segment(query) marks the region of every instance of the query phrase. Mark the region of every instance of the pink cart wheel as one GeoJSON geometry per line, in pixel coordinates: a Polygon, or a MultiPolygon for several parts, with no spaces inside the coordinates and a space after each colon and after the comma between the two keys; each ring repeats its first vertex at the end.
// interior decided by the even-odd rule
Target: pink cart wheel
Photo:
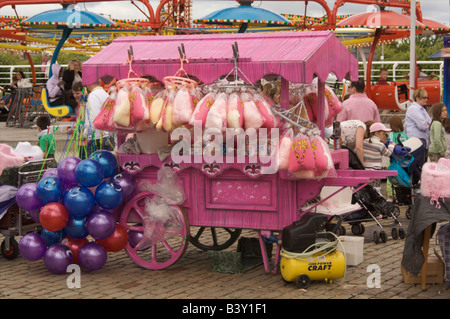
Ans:
{"type": "Polygon", "coordinates": [[[132,198],[126,205],[120,216],[120,224],[129,231],[141,233],[140,243],[147,242],[146,246],[128,242],[125,248],[126,252],[135,263],[144,268],[155,270],[167,268],[176,262],[183,255],[187,248],[189,241],[190,228],[188,218],[182,207],[177,205],[173,205],[178,216],[176,216],[179,222],[176,226],[172,225],[168,226],[162,222],[156,221],[147,222],[146,226],[156,230],[157,233],[152,233],[152,242],[144,236],[144,229],[145,205],[146,199],[151,199],[159,194],[151,192],[143,192],[132,198]],[[153,234],[158,234],[154,238],[153,234]]]}

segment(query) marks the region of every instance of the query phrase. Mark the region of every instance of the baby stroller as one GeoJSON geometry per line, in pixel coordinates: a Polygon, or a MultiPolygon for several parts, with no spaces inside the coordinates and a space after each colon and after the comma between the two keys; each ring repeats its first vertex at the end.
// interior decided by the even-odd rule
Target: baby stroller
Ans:
{"type": "MultiPolygon", "coordinates": [[[[30,212],[24,210],[17,205],[16,200],[16,194],[19,188],[24,184],[38,182],[39,178],[44,174],[48,167],[54,163],[54,159],[46,159],[48,160],[29,161],[17,168],[18,178],[17,183],[12,183],[13,185],[0,184],[0,233],[5,237],[0,246],[3,257],[9,260],[16,258],[19,254],[19,246],[15,237],[24,235],[30,232],[40,231],[42,226],[31,218],[30,212]]],[[[16,172],[15,166],[10,172],[16,172]]]]}
{"type": "MultiPolygon", "coordinates": [[[[387,240],[387,235],[384,228],[391,227],[391,235],[393,239],[405,239],[405,232],[398,218],[400,211],[399,207],[392,202],[387,201],[372,185],[367,184],[365,185],[360,185],[352,195],[352,204],[357,203],[363,208],[344,217],[344,222],[348,222],[351,227],[352,233],[357,236],[361,236],[365,231],[363,223],[375,221],[380,231],[375,230],[373,233],[373,241],[378,244],[381,240],[384,244],[387,240]],[[394,222],[388,225],[383,225],[381,221],[388,218],[392,218],[394,222]]],[[[353,151],[343,146],[349,153],[349,167],[353,169],[366,169],[353,151]]]]}
{"type": "Polygon", "coordinates": [[[388,169],[397,171],[397,176],[388,177],[392,186],[393,202],[399,206],[408,206],[406,213],[406,217],[410,219],[415,196],[417,196],[420,189],[419,185],[422,167],[426,161],[426,150],[424,145],[419,138],[412,137],[404,142],[398,141],[398,144],[411,149],[405,157],[394,155],[391,158],[391,163],[388,169]]]}

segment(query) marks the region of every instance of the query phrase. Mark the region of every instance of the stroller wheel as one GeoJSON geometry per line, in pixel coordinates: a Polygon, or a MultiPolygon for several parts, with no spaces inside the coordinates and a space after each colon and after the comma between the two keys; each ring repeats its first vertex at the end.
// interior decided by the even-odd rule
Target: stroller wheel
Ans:
{"type": "Polygon", "coordinates": [[[365,230],[365,229],[364,225],[360,224],[355,224],[353,225],[352,225],[351,229],[352,233],[356,236],[359,236],[363,234],[365,230]]]}
{"type": "Polygon", "coordinates": [[[399,235],[397,228],[392,228],[391,233],[391,235],[394,240],[398,239],[399,235]]]}
{"type": "Polygon", "coordinates": [[[3,256],[5,258],[9,260],[15,259],[19,254],[19,247],[17,241],[13,238],[11,236],[10,241],[10,245],[9,249],[7,249],[6,244],[6,240],[5,240],[1,243],[0,250],[1,248],[1,253],[3,256]]]}
{"type": "Polygon", "coordinates": [[[379,244],[380,240],[380,239],[379,235],[377,231],[374,231],[373,234],[373,242],[374,240],[375,244],[379,244]]]}
{"type": "Polygon", "coordinates": [[[407,219],[411,219],[411,206],[409,206],[406,211],[405,214],[407,218],[407,219]]]}
{"type": "Polygon", "coordinates": [[[380,239],[383,243],[386,243],[387,241],[387,236],[385,232],[386,231],[380,231],[379,235],[380,239]]]}
{"type": "Polygon", "coordinates": [[[406,238],[405,237],[405,232],[403,228],[399,228],[398,233],[399,231],[399,237],[402,239],[406,238]]]}

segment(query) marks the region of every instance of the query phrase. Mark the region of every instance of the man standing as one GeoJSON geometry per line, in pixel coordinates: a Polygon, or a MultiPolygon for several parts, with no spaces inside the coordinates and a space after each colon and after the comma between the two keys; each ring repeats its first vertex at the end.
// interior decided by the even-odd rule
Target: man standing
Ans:
{"type": "Polygon", "coordinates": [[[94,152],[101,149],[106,150],[113,150],[112,141],[107,132],[96,129],[93,124],[94,120],[100,112],[102,106],[109,95],[100,85],[100,80],[86,86],[89,92],[84,112],[84,129],[83,136],[87,139],[86,154],[82,151],[80,155],[80,159],[88,158],[94,152]]]}
{"type": "Polygon", "coordinates": [[[359,120],[364,123],[368,121],[381,122],[379,113],[377,105],[364,93],[365,85],[363,78],[357,81],[351,82],[349,89],[350,97],[342,103],[343,107],[341,112],[337,116],[336,121],[342,122],[349,120],[359,120]]]}

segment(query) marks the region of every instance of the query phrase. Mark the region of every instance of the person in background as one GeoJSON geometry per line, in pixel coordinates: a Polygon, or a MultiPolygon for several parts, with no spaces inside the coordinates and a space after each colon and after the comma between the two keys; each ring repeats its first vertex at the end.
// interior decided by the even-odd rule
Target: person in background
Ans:
{"type": "Polygon", "coordinates": [[[20,88],[31,88],[32,86],[32,84],[29,79],[26,78],[23,71],[17,71],[16,73],[17,83],[17,87],[20,88]]]}
{"type": "Polygon", "coordinates": [[[0,113],[4,114],[9,113],[9,109],[10,110],[15,98],[17,87],[17,80],[18,82],[16,75],[14,75],[12,79],[12,83],[4,88],[1,89],[4,95],[3,96],[0,100],[0,113]],[[10,94],[5,94],[8,89],[10,94]]]}
{"type": "Polygon", "coordinates": [[[113,142],[108,133],[95,128],[93,124],[94,120],[99,113],[103,104],[109,95],[100,84],[100,80],[97,81],[87,86],[88,94],[86,106],[84,112],[84,126],[83,137],[87,139],[86,152],[85,154],[84,149],[81,150],[80,159],[88,158],[94,152],[98,150],[112,150],[113,142]]]}
{"type": "Polygon", "coordinates": [[[365,137],[366,129],[366,125],[362,122],[358,120],[349,120],[340,123],[341,131],[342,144],[351,150],[355,152],[362,165],[364,165],[364,150],[363,146],[365,137]]]}
{"type": "MultiPolygon", "coordinates": [[[[399,116],[395,115],[391,117],[390,122],[390,127],[392,131],[389,133],[388,140],[389,140],[397,144],[402,143],[408,139],[408,137],[404,132],[404,128],[402,118],[399,116]]],[[[386,188],[388,197],[387,201],[392,201],[393,199],[393,194],[392,185],[389,180],[390,179],[386,179],[386,188]]],[[[387,166],[389,167],[389,163],[387,166]]],[[[390,159],[389,162],[390,164],[390,159]]]]}
{"type": "Polygon", "coordinates": [[[428,92],[422,87],[414,91],[413,97],[414,101],[407,109],[404,123],[405,133],[409,138],[416,137],[420,139],[425,147],[426,151],[425,158],[429,157],[428,156],[428,151],[430,144],[430,133],[431,119],[428,113],[427,114],[426,106],[428,102],[428,92]]]}
{"type": "Polygon", "coordinates": [[[390,122],[391,133],[389,133],[389,139],[393,142],[398,144],[399,141],[403,143],[403,142],[407,140],[408,138],[404,131],[404,127],[402,119],[400,116],[395,115],[391,117],[390,122]]]}
{"type": "Polygon", "coordinates": [[[52,75],[50,79],[46,82],[46,88],[48,92],[48,96],[50,103],[50,105],[55,106],[64,105],[64,94],[63,96],[64,88],[64,82],[61,78],[63,71],[62,67],[58,64],[52,64],[52,75]]]}
{"type": "Polygon", "coordinates": [[[445,129],[443,124],[447,117],[447,106],[443,103],[437,103],[432,106],[431,111],[432,122],[430,128],[430,137],[429,158],[431,162],[437,162],[440,158],[445,157],[447,147],[447,143],[446,138],[445,129]]]}
{"type": "Polygon", "coordinates": [[[388,69],[385,68],[381,68],[380,71],[379,79],[377,83],[377,85],[389,85],[389,82],[388,84],[387,79],[389,74],[388,69]]]}
{"type": "Polygon", "coordinates": [[[335,120],[341,122],[349,120],[359,120],[365,122],[371,120],[375,122],[381,122],[379,112],[377,105],[364,93],[365,85],[363,78],[357,81],[351,82],[349,89],[350,97],[342,103],[343,109],[337,116],[335,120]]]}
{"type": "Polygon", "coordinates": [[[37,126],[38,134],[38,145],[43,152],[44,159],[47,158],[54,158],[56,150],[56,140],[53,134],[49,132],[50,124],[50,119],[47,115],[43,115],[38,117],[36,122],[37,126]]]}
{"type": "Polygon", "coordinates": [[[448,118],[444,120],[444,125],[446,136],[447,147],[446,148],[445,158],[450,159],[450,118],[448,118]]]}

